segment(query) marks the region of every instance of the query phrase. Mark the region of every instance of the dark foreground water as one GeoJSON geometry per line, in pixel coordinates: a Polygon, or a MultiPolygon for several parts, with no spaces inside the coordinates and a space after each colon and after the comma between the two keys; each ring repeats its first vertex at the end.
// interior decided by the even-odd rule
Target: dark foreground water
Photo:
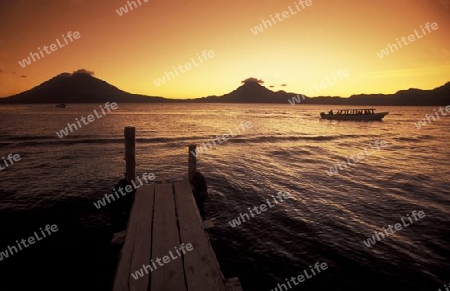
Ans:
{"type": "Polygon", "coordinates": [[[319,112],[336,108],[295,105],[141,105],[119,104],[119,109],[60,139],[55,134],[70,122],[92,113],[100,105],[84,104],[57,110],[50,105],[0,106],[0,158],[9,154],[20,154],[21,160],[0,172],[0,252],[48,224],[57,224],[58,231],[0,262],[0,290],[110,290],[119,249],[109,246],[112,228],[107,209],[97,210],[92,203],[111,190],[124,171],[123,150],[123,130],[125,126],[135,126],[137,131],[137,173],[154,172],[158,180],[181,180],[187,169],[187,144],[200,144],[213,137],[234,131],[239,122],[251,122],[252,127],[199,156],[199,168],[206,177],[210,190],[210,198],[206,206],[207,215],[216,219],[216,227],[209,232],[225,277],[239,277],[245,290],[273,290],[287,278],[302,274],[317,262],[327,264],[328,268],[289,290],[437,290],[450,282],[450,196],[449,117],[443,117],[418,130],[414,124],[436,108],[389,107],[377,109],[391,112],[384,121],[371,123],[324,121],[318,120],[319,112]],[[425,216],[368,248],[363,242],[377,231],[406,219],[414,211],[423,211],[425,216]],[[229,222],[276,195],[280,191],[290,192],[290,198],[233,228],[229,222]],[[386,141],[387,146],[361,154],[377,141],[386,141]],[[363,158],[360,162],[344,165],[348,156],[359,154],[363,158]],[[341,161],[342,170],[330,176],[326,171],[341,161]]]}

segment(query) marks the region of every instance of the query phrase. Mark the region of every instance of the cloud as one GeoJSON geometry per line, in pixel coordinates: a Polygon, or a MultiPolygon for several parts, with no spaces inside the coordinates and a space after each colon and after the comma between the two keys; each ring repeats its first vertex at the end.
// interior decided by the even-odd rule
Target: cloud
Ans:
{"type": "Polygon", "coordinates": [[[263,84],[264,82],[265,81],[256,78],[250,77],[252,78],[248,78],[245,80],[241,81],[241,83],[246,83],[244,84],[250,83],[254,83],[263,84]]]}
{"type": "Polygon", "coordinates": [[[77,70],[71,73],[73,74],[71,75],[76,74],[86,74],[92,76],[96,75],[95,74],[94,71],[92,71],[85,69],[80,69],[78,70],[77,70]]]}

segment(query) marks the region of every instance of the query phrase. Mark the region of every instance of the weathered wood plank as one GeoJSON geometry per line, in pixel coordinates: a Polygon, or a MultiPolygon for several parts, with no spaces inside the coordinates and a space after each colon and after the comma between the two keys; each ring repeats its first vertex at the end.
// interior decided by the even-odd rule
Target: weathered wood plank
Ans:
{"type": "Polygon", "coordinates": [[[242,286],[241,288],[240,280],[236,277],[232,278],[229,278],[225,280],[225,286],[227,291],[242,291],[242,286]]]}
{"type": "MultiPolygon", "coordinates": [[[[136,210],[139,211],[139,219],[136,224],[138,225],[131,265],[131,272],[134,272],[140,269],[145,265],[149,265],[151,256],[152,232],[152,221],[154,205],[155,185],[151,184],[140,187],[138,190],[142,189],[142,193],[140,196],[140,200],[134,203],[139,205],[136,210]]],[[[143,291],[148,289],[150,276],[146,274],[144,277],[137,280],[129,276],[130,284],[130,290],[143,291]]]]}
{"type": "Polygon", "coordinates": [[[124,243],[126,236],[126,230],[116,233],[115,232],[111,241],[111,244],[114,245],[119,245],[124,243]]]}
{"type": "Polygon", "coordinates": [[[210,219],[208,220],[204,220],[203,223],[203,227],[205,230],[210,229],[215,227],[215,224],[214,219],[210,219]]]}
{"type": "Polygon", "coordinates": [[[153,225],[153,235],[154,241],[152,247],[152,258],[157,268],[152,271],[151,276],[151,290],[159,291],[160,290],[169,290],[186,291],[183,263],[182,258],[178,256],[173,247],[180,247],[180,239],[176,216],[173,188],[172,184],[157,184],[155,190],[155,205],[153,225]],[[171,261],[161,266],[156,263],[157,258],[163,259],[166,255],[171,261]]]}
{"type": "Polygon", "coordinates": [[[136,191],[135,198],[130,215],[127,230],[127,234],[124,245],[122,249],[117,270],[113,289],[114,291],[143,290],[147,290],[149,282],[149,276],[145,276],[136,280],[130,274],[140,269],[144,265],[148,265],[150,261],[151,231],[151,221],[153,214],[154,192],[154,184],[141,187],[136,191]]]}
{"type": "Polygon", "coordinates": [[[187,284],[189,291],[195,291],[199,290],[206,291],[225,291],[224,280],[218,262],[207,235],[203,228],[202,221],[197,209],[191,189],[191,187],[188,181],[184,181],[179,183],[174,184],[175,192],[175,199],[177,210],[181,239],[182,243],[186,244],[191,243],[193,246],[193,250],[188,252],[184,255],[184,266],[187,284]]]}

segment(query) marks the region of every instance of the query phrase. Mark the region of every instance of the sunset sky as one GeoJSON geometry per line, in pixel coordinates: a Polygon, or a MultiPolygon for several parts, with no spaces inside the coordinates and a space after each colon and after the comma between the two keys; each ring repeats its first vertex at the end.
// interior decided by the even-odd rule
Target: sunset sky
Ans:
{"type": "Polygon", "coordinates": [[[103,0],[99,1],[77,0],[19,0],[15,1],[0,1],[0,16],[3,24],[0,28],[0,96],[4,97],[27,90],[63,72],[71,72],[81,68],[93,71],[97,77],[127,92],[172,98],[190,98],[225,94],[240,86],[242,80],[251,77],[262,79],[270,89],[299,93],[309,96],[330,95],[348,96],[360,93],[389,93],[408,88],[432,89],[450,81],[450,0],[384,0],[374,1],[352,0],[311,0],[310,6],[299,4],[299,0],[237,0],[219,1],[201,0],[171,1],[139,0],[142,5],[120,16],[115,11],[128,3],[123,0],[103,0]],[[68,31],[79,31],[79,38],[67,43],[48,54],[23,68],[19,62],[46,46],[56,43],[56,38],[63,44],[68,31]],[[398,45],[396,40],[414,34],[414,29],[422,37],[381,58],[377,54],[390,43],[398,45]],[[187,63],[192,64],[190,69],[159,86],[153,81],[178,67],[187,63]],[[271,14],[276,23],[255,35],[251,29],[262,24],[262,20],[271,21],[271,14]],[[436,22],[439,28],[424,35],[421,28],[428,22],[436,22]],[[200,64],[197,55],[205,51],[214,51],[214,57],[205,57],[200,64]],[[335,75],[339,82],[320,89],[319,83],[334,79],[335,75]],[[349,76],[340,79],[336,76],[339,70],[348,70],[349,76]],[[284,11],[286,17],[279,21],[275,15],[284,11]],[[319,91],[310,92],[315,84],[319,91]]]}

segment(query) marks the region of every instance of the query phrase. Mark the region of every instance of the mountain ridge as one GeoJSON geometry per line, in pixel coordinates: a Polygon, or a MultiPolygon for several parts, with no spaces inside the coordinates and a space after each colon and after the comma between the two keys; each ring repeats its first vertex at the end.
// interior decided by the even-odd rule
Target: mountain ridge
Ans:
{"type": "Polygon", "coordinates": [[[337,105],[363,105],[378,106],[382,105],[401,106],[441,106],[450,104],[450,82],[431,90],[424,90],[413,88],[398,91],[392,94],[355,94],[345,98],[337,96],[324,96],[310,97],[295,93],[290,93],[282,90],[273,91],[260,84],[256,78],[248,78],[241,86],[226,94],[219,96],[215,95],[191,99],[170,99],[158,96],[149,96],[129,93],[89,74],[78,72],[73,73],[62,73],[40,84],[29,90],[4,98],[0,98],[0,104],[16,104],[77,103],[104,103],[108,102],[127,103],[246,103],[269,103],[312,104],[337,105]]]}

